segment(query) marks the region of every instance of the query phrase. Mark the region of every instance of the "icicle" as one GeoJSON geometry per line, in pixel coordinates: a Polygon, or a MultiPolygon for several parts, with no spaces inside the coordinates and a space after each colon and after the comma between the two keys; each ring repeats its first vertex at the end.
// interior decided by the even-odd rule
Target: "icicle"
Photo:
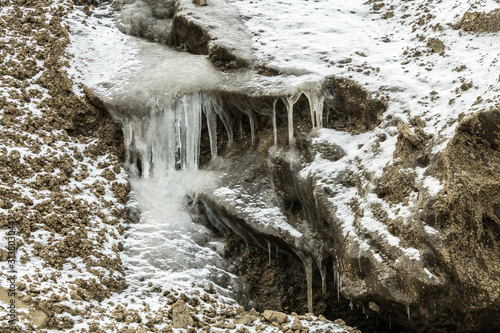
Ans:
{"type": "Polygon", "coordinates": [[[294,105],[300,97],[302,93],[297,93],[297,94],[290,96],[288,96],[284,99],[282,99],[285,104],[287,108],[288,126],[289,141],[289,145],[290,147],[294,146],[295,141],[294,137],[293,122],[293,107],[294,105]]]}
{"type": "Polygon", "coordinates": [[[272,121],[273,125],[274,141],[274,145],[277,145],[277,131],[276,114],[276,107],[277,99],[274,99],[273,102],[273,108],[272,121]]]}
{"type": "Polygon", "coordinates": [[[205,97],[203,99],[203,110],[206,117],[210,143],[211,155],[212,160],[217,157],[217,114],[214,109],[211,100],[205,97]]]}
{"type": "Polygon", "coordinates": [[[334,259],[333,264],[334,283],[335,286],[336,284],[337,290],[337,296],[339,302],[340,300],[340,280],[339,269],[339,265],[338,261],[334,259]]]}
{"type": "Polygon", "coordinates": [[[308,310],[309,313],[313,313],[313,299],[312,280],[313,276],[312,275],[312,266],[313,262],[311,258],[307,258],[304,262],[306,273],[307,292],[308,310]]]}
{"type": "Polygon", "coordinates": [[[242,122],[242,118],[240,118],[239,121],[239,128],[240,136],[240,140],[243,141],[243,129],[242,122]]]}
{"type": "Polygon", "coordinates": [[[406,308],[409,322],[411,322],[410,309],[409,305],[407,305],[406,308]]]}
{"type": "Polygon", "coordinates": [[[125,152],[125,161],[126,163],[130,163],[132,162],[131,157],[131,148],[133,137],[133,131],[132,126],[130,121],[126,120],[122,127],[123,129],[124,142],[125,152]]]}
{"type": "MultiPolygon", "coordinates": [[[[142,172],[142,178],[149,178],[150,169],[152,137],[150,125],[150,121],[143,121],[145,122],[140,122],[136,128],[137,134],[136,132],[134,145],[136,150],[136,157],[139,157],[140,165],[142,172]]],[[[137,163],[137,158],[135,162],[137,163]]]]}
{"type": "Polygon", "coordinates": [[[154,133],[152,143],[152,172],[158,174],[167,172],[175,168],[175,147],[176,149],[175,112],[173,106],[166,106],[164,107],[158,107],[156,114],[151,116],[151,123],[153,126],[152,132],[154,133]]]}
{"type": "Polygon", "coordinates": [[[358,255],[358,264],[359,270],[362,274],[361,260],[362,250],[361,246],[359,246],[358,255]]]}
{"type": "Polygon", "coordinates": [[[219,116],[226,130],[228,137],[228,145],[230,145],[234,140],[233,133],[233,129],[231,124],[231,120],[229,114],[223,110],[223,102],[219,95],[217,98],[211,98],[212,104],[215,110],[215,111],[219,116]]]}
{"type": "Polygon", "coordinates": [[[326,282],[325,284],[326,278],[326,267],[322,265],[322,258],[321,254],[318,261],[318,265],[321,277],[322,283],[322,295],[325,295],[326,293],[326,282]]]}
{"type": "Polygon", "coordinates": [[[178,142],[177,148],[180,153],[180,161],[182,169],[193,169],[197,168],[199,152],[199,142],[201,126],[201,98],[197,93],[189,96],[185,95],[180,98],[176,106],[176,110],[177,144],[178,142]]]}
{"type": "Polygon", "coordinates": [[[305,94],[309,102],[310,112],[311,117],[312,127],[315,128],[315,113],[314,115],[315,109],[314,111],[312,100],[311,102],[311,97],[309,92],[305,92],[305,94]]]}
{"type": "Polygon", "coordinates": [[[353,309],[353,304],[351,300],[349,305],[350,307],[351,312],[353,309]]]}
{"type": "Polygon", "coordinates": [[[288,97],[286,100],[287,111],[288,121],[289,146],[292,147],[294,144],[293,125],[293,104],[288,97]]]}
{"type": "Polygon", "coordinates": [[[251,131],[251,142],[253,146],[255,142],[255,123],[253,113],[251,110],[249,116],[251,131]]]}
{"type": "Polygon", "coordinates": [[[268,247],[268,264],[270,267],[271,263],[271,245],[270,241],[267,241],[268,247]]]}
{"type": "Polygon", "coordinates": [[[340,290],[342,283],[342,282],[339,272],[337,272],[338,276],[337,279],[338,277],[337,291],[338,301],[340,301],[340,290]]]}
{"type": "Polygon", "coordinates": [[[323,123],[322,119],[323,117],[323,113],[324,97],[321,92],[304,92],[309,102],[312,125],[313,128],[318,127],[322,127],[323,123]]]}
{"type": "Polygon", "coordinates": [[[201,107],[202,103],[200,94],[195,94],[182,97],[182,108],[179,110],[181,114],[180,121],[183,122],[180,126],[180,146],[182,169],[194,169],[198,167],[199,147],[199,143],[201,127],[201,107]]]}
{"type": "Polygon", "coordinates": [[[318,102],[317,102],[318,104],[316,106],[316,118],[317,126],[319,127],[323,127],[323,115],[324,101],[325,97],[321,95],[318,102]]]}
{"type": "Polygon", "coordinates": [[[277,243],[276,245],[276,256],[278,256],[278,253],[279,249],[277,243]]]}

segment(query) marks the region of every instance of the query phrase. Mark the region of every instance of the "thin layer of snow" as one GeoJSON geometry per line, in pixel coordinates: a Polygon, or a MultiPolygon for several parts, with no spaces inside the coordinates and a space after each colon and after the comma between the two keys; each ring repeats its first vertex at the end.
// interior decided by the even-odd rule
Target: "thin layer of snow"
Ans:
{"type": "Polygon", "coordinates": [[[288,234],[297,239],[301,238],[303,234],[287,222],[287,219],[281,211],[280,208],[265,200],[261,195],[257,197],[257,196],[247,193],[247,189],[235,184],[231,184],[230,187],[226,186],[220,187],[213,192],[214,195],[231,204],[240,212],[246,215],[248,221],[253,225],[259,226],[259,229],[270,231],[270,229],[274,230],[279,234],[288,234]]]}

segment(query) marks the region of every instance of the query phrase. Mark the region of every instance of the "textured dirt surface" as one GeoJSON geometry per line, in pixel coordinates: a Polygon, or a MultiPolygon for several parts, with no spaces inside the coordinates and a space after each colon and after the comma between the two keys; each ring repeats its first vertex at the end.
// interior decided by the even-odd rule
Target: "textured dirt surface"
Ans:
{"type": "Polygon", "coordinates": [[[327,79],[328,88],[333,96],[331,100],[327,99],[325,102],[328,112],[328,116],[329,122],[326,127],[342,130],[357,134],[371,130],[381,122],[380,116],[386,109],[386,103],[384,99],[379,99],[372,97],[370,93],[356,82],[346,79],[332,78],[327,79]]]}
{"type": "Polygon", "coordinates": [[[461,29],[468,32],[483,33],[491,33],[500,31],[500,8],[487,13],[481,12],[466,12],[457,26],[461,29]]]}
{"type": "MultiPolygon", "coordinates": [[[[83,87],[81,96],[76,95],[64,69],[66,62],[65,47],[69,41],[68,32],[62,23],[69,6],[49,6],[52,1],[14,1],[13,5],[2,1],[0,24],[3,37],[0,49],[1,110],[0,127],[0,167],[1,171],[0,228],[7,230],[9,222],[16,222],[19,271],[28,273],[19,275],[16,283],[20,306],[28,307],[34,324],[41,328],[63,329],[73,327],[73,322],[57,316],[65,310],[75,313],[79,310],[57,305],[71,295],[72,299],[102,300],[114,291],[121,291],[124,287],[123,271],[119,254],[119,238],[124,229],[124,204],[128,193],[127,184],[116,179],[125,177],[119,163],[123,150],[121,130],[100,105],[90,91],[83,87]],[[60,269],[71,264],[77,276],[83,269],[91,274],[87,279],[71,278],[71,274],[55,288],[47,282],[61,280],[60,269]],[[104,249],[113,247],[114,253],[103,255],[104,249]],[[73,259],[81,260],[83,266],[77,269],[73,259]],[[45,320],[36,319],[45,314],[45,320]]],[[[6,265],[7,254],[3,249],[0,258],[6,265]]],[[[1,330],[11,330],[6,324],[1,330]]]]}

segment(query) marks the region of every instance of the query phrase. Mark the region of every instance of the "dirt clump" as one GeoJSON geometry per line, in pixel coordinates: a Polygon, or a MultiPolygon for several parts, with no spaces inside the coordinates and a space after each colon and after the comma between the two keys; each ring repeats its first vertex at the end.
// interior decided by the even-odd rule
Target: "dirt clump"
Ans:
{"type": "Polygon", "coordinates": [[[387,108],[385,100],[372,97],[371,94],[357,83],[351,80],[332,77],[327,79],[327,88],[330,90],[332,98],[325,98],[325,106],[327,109],[329,122],[324,126],[359,134],[371,130],[381,122],[380,116],[387,108]]]}
{"type": "Polygon", "coordinates": [[[432,38],[428,40],[428,45],[431,49],[433,53],[441,53],[444,49],[444,45],[442,41],[440,39],[436,38],[432,38]]]}
{"type": "Polygon", "coordinates": [[[484,33],[492,33],[500,31],[500,9],[496,9],[487,13],[483,12],[466,12],[456,27],[467,32],[484,33]]]}

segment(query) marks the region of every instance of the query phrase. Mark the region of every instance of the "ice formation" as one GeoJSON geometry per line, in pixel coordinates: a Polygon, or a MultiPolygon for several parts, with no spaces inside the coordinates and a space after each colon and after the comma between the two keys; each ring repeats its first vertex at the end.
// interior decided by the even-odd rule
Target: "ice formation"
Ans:
{"type": "MultiPolygon", "coordinates": [[[[241,286],[237,278],[226,272],[220,251],[222,244],[210,231],[194,223],[187,211],[187,203],[200,189],[215,186],[216,176],[205,171],[198,171],[202,125],[206,123],[209,135],[211,158],[216,159],[218,155],[217,124],[219,120],[225,128],[230,146],[234,135],[233,125],[239,126],[242,134],[242,117],[248,118],[252,144],[256,137],[256,114],[270,117],[273,125],[274,144],[278,145],[277,120],[277,101],[282,100],[286,109],[289,148],[294,148],[294,106],[303,94],[309,101],[312,128],[323,126],[324,77],[295,70],[276,78],[258,75],[256,69],[250,68],[233,73],[222,73],[215,69],[207,57],[176,51],[166,46],[117,33],[110,21],[106,37],[83,28],[72,46],[76,50],[85,48],[88,62],[93,62],[93,70],[84,70],[79,73],[87,85],[101,98],[112,115],[122,125],[126,152],[125,163],[131,175],[132,197],[141,213],[140,221],[129,230],[129,243],[126,247],[126,261],[136,279],[145,274],[153,274],[168,284],[180,285],[187,290],[193,281],[203,284],[215,281],[225,294],[234,297],[241,286]],[[86,50],[89,43],[105,47],[86,50]],[[109,48],[121,48],[118,54],[108,52],[109,48]]],[[[305,254],[299,254],[306,272],[307,282],[308,310],[312,313],[312,274],[314,259],[305,254]]],[[[121,29],[130,30],[136,25],[133,20],[146,13],[142,10],[136,15],[129,15],[138,2],[122,10],[121,29]]],[[[324,293],[326,276],[325,266],[321,270],[324,293]]],[[[239,52],[244,49],[243,44],[231,46],[239,52]]],[[[271,263],[271,242],[268,242],[269,263],[271,263]]],[[[101,24],[106,26],[104,14],[101,24]]],[[[157,27],[161,24],[155,21],[153,25],[157,27]]],[[[252,57],[245,53],[245,60],[252,57]]],[[[182,2],[183,6],[192,6],[182,2]]]]}

